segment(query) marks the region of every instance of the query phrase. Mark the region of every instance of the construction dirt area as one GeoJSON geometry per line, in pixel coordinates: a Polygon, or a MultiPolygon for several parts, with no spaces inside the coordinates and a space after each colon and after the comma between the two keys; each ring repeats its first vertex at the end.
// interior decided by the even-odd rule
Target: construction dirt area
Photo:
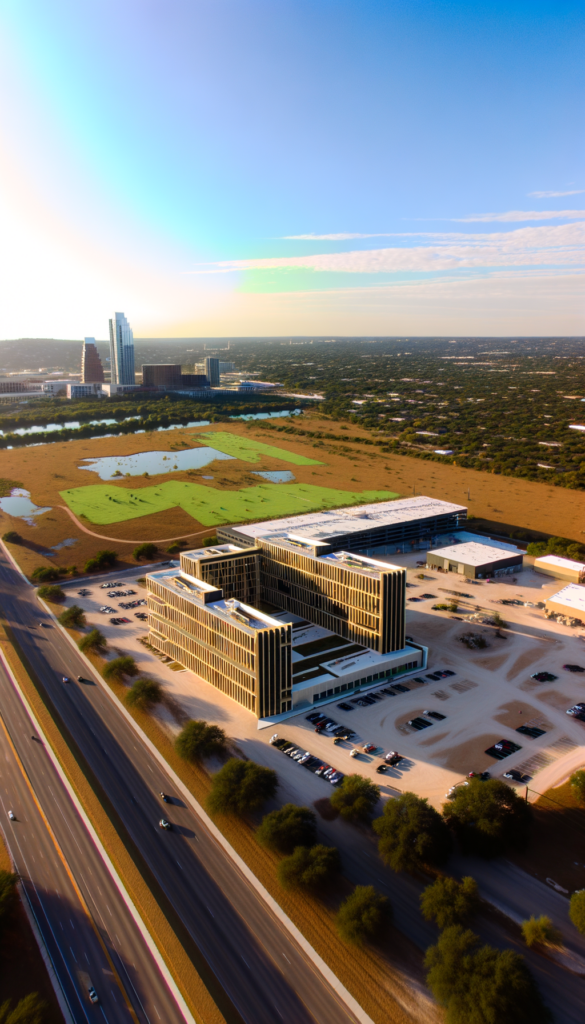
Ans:
{"type": "MultiPolygon", "coordinates": [[[[98,549],[116,547],[122,565],[132,565],[131,547],[143,541],[161,542],[161,549],[177,537],[195,542],[212,535],[219,516],[194,518],[171,491],[160,509],[148,514],[117,521],[94,523],[88,518],[77,516],[62,494],[98,484],[104,504],[110,489],[131,491],[140,498],[140,489],[153,493],[171,483],[197,484],[211,493],[211,505],[219,503],[216,491],[235,492],[225,504],[225,522],[231,521],[237,508],[242,519],[252,521],[277,515],[284,496],[262,501],[281,488],[314,488],[312,495],[296,494],[293,507],[305,512],[315,503],[338,505],[347,491],[347,505],[358,502],[362,493],[405,497],[420,493],[467,506],[471,516],[510,528],[537,531],[582,541],[585,518],[585,493],[398,456],[381,453],[376,447],[350,441],[346,443],[297,437],[249,422],[221,423],[221,435],[233,434],[235,456],[219,458],[195,469],[174,469],[176,456],[214,443],[208,426],[37,445],[2,451],[2,476],[5,483],[24,489],[41,513],[26,517],[0,512],[0,531],[17,530],[24,542],[10,549],[26,573],[37,565],[82,566],[98,549]],[[163,453],[169,468],[152,474],[128,475],[123,459],[143,453],[163,453]],[[95,466],[88,469],[86,460],[121,459],[117,477],[105,485],[95,466]],[[256,462],[243,461],[236,439],[280,449],[281,455],[257,452],[256,462]],[[258,473],[287,473],[286,482],[272,482],[258,473]],[[255,488],[269,488],[261,494],[255,488]]],[[[341,433],[339,424],[305,414],[294,421],[296,426],[305,430],[341,433]]],[[[367,432],[353,426],[351,436],[371,437],[367,432]]],[[[286,420],[271,420],[271,428],[286,420]]],[[[193,513],[197,502],[187,505],[193,513]]]]}

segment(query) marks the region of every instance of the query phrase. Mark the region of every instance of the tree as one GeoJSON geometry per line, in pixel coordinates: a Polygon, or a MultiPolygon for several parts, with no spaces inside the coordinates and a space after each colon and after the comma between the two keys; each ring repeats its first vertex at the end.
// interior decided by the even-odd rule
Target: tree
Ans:
{"type": "Polygon", "coordinates": [[[138,561],[143,558],[152,559],[156,556],[158,549],[156,544],[151,542],[146,542],[136,547],[133,552],[134,559],[138,561]]]}
{"type": "Polygon", "coordinates": [[[472,779],[467,786],[458,787],[453,796],[443,807],[443,814],[446,822],[454,831],[464,852],[487,857],[497,856],[512,848],[523,848],[528,840],[532,814],[530,807],[513,789],[500,780],[493,779],[486,781],[472,779]]]}
{"type": "Polygon", "coordinates": [[[98,628],[94,628],[87,634],[78,641],[78,647],[83,652],[90,651],[96,653],[101,653],[106,651],[107,647],[107,642],[105,637],[98,628]]]}
{"type": "Polygon", "coordinates": [[[306,889],[317,891],[330,884],[337,877],[341,866],[339,854],[337,848],[321,845],[316,845],[310,848],[301,846],[297,847],[291,855],[283,859],[278,865],[277,872],[279,882],[284,889],[306,889]]]}
{"type": "Polygon", "coordinates": [[[78,605],[73,605],[63,611],[58,620],[62,626],[72,628],[84,628],[86,625],[86,619],[84,611],[78,605]]]}
{"type": "Polygon", "coordinates": [[[10,530],[5,533],[2,537],[2,539],[5,543],[9,543],[18,544],[22,543],[22,538],[15,530],[10,530]]]}
{"type": "Polygon", "coordinates": [[[571,897],[570,902],[569,916],[572,922],[581,933],[585,935],[585,889],[576,891],[571,897]]]}
{"type": "Polygon", "coordinates": [[[167,549],[167,553],[171,554],[175,554],[179,553],[181,549],[180,545],[176,542],[173,542],[167,549]]]}
{"type": "Polygon", "coordinates": [[[585,771],[581,769],[573,773],[570,778],[570,781],[572,793],[575,799],[581,803],[585,803],[585,771]]]}
{"type": "Polygon", "coordinates": [[[510,950],[499,951],[488,946],[479,947],[479,940],[472,932],[459,926],[451,926],[443,931],[436,945],[428,949],[425,958],[425,965],[428,971],[427,982],[437,1001],[446,1008],[446,1024],[493,1024],[498,1021],[512,1021],[516,1024],[548,1024],[552,1019],[550,1012],[544,1005],[531,973],[527,967],[523,957],[510,950]]]}
{"type": "Polygon", "coordinates": [[[18,874],[4,870],[0,870],[0,921],[4,919],[11,911],[16,901],[16,885],[18,881],[18,874]]]}
{"type": "Polygon", "coordinates": [[[382,816],[374,820],[373,827],[379,837],[378,848],[381,857],[385,864],[396,871],[416,871],[428,864],[439,865],[445,863],[451,853],[452,841],[449,831],[439,813],[423,799],[407,791],[397,799],[390,799],[386,802],[382,816]]]}
{"type": "Polygon", "coordinates": [[[21,999],[11,1011],[10,1006],[10,1000],[6,1000],[0,1007],[0,1024],[43,1024],[44,1015],[48,1005],[40,998],[36,992],[33,992],[21,999]]]}
{"type": "Polygon", "coordinates": [[[109,550],[102,550],[97,552],[95,556],[87,561],[84,568],[84,572],[92,572],[106,568],[113,567],[116,563],[118,556],[117,552],[109,550]]]}
{"type": "Polygon", "coordinates": [[[212,813],[230,813],[238,815],[244,815],[259,809],[268,800],[275,796],[278,785],[276,772],[250,761],[243,761],[237,758],[231,758],[213,777],[211,791],[208,798],[208,806],[212,813]]]}
{"type": "Polygon", "coordinates": [[[175,741],[175,748],[178,754],[186,760],[195,761],[218,754],[223,754],[227,746],[227,738],[223,729],[216,725],[210,725],[200,720],[191,720],[183,729],[175,741]]]}
{"type": "Polygon", "coordinates": [[[426,887],[421,896],[421,912],[426,921],[434,921],[441,930],[452,925],[465,925],[479,909],[479,900],[477,884],[474,879],[468,876],[460,882],[451,877],[445,876],[437,878],[435,882],[426,887]]]}
{"type": "Polygon", "coordinates": [[[55,602],[55,603],[62,602],[65,598],[65,593],[59,585],[48,585],[38,588],[38,596],[43,599],[55,602]]]}
{"type": "Polygon", "coordinates": [[[135,707],[140,710],[147,711],[162,701],[163,695],[161,684],[155,680],[144,678],[139,678],[133,684],[126,696],[126,703],[131,707],[135,707]]]}
{"type": "Polygon", "coordinates": [[[138,669],[132,656],[127,655],[116,658],[106,664],[103,670],[103,675],[106,680],[112,680],[121,681],[124,676],[135,677],[138,673],[138,669]]]}
{"type": "Polygon", "coordinates": [[[373,886],[357,886],[342,904],[337,914],[336,919],[337,928],[342,938],[349,942],[360,945],[366,940],[375,940],[381,938],[391,919],[392,913],[390,904],[387,898],[378,893],[373,886]]]}
{"type": "Polygon", "coordinates": [[[355,774],[345,776],[340,786],[336,788],[330,799],[331,805],[346,820],[369,820],[380,795],[380,788],[363,776],[355,774]]]}
{"type": "Polygon", "coordinates": [[[41,566],[34,569],[31,575],[32,579],[40,583],[48,583],[59,579],[59,574],[57,569],[53,567],[41,566]]]}
{"type": "Polygon", "coordinates": [[[264,816],[261,824],[256,833],[256,837],[259,843],[268,848],[284,854],[292,854],[296,847],[312,847],[316,841],[316,815],[308,808],[289,803],[264,816]]]}
{"type": "Polygon", "coordinates": [[[531,917],[523,922],[521,927],[524,940],[527,946],[530,948],[535,945],[560,945],[562,942],[562,934],[559,929],[554,926],[548,916],[542,915],[539,918],[531,917]]]}

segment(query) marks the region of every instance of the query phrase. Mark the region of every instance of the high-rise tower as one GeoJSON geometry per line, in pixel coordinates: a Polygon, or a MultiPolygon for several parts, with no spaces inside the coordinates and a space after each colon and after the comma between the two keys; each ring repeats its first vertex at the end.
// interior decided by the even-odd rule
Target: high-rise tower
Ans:
{"type": "Polygon", "coordinates": [[[205,357],[205,373],[209,381],[210,387],[218,387],[220,384],[220,363],[219,358],[213,357],[205,357]]]}
{"type": "Polygon", "coordinates": [[[132,330],[124,314],[117,311],[109,321],[111,381],[112,384],[120,384],[135,385],[134,355],[134,342],[132,330]]]}
{"type": "Polygon", "coordinates": [[[81,368],[81,383],[104,383],[104,375],[103,368],[94,337],[86,337],[83,342],[81,368]]]}

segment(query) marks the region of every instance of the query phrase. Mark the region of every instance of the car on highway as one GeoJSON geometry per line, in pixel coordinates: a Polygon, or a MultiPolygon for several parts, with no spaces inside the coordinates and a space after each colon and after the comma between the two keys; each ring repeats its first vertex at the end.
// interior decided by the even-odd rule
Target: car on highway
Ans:
{"type": "Polygon", "coordinates": [[[159,822],[159,827],[164,830],[171,830],[171,825],[167,819],[163,818],[161,818],[159,822]]]}
{"type": "Polygon", "coordinates": [[[16,817],[13,811],[9,809],[8,814],[9,820],[13,821],[16,820],[16,817]]]}
{"type": "Polygon", "coordinates": [[[77,677],[77,681],[81,683],[93,683],[93,680],[87,678],[80,675],[78,676],[77,677]]]}
{"type": "Polygon", "coordinates": [[[170,798],[167,794],[162,791],[160,791],[160,795],[164,803],[169,802],[170,802],[170,798]]]}
{"type": "Polygon", "coordinates": [[[91,1003],[95,1004],[99,1003],[99,999],[97,993],[93,985],[88,988],[88,996],[91,1003]]]}
{"type": "Polygon", "coordinates": [[[67,683],[70,681],[68,676],[62,676],[62,681],[63,683],[67,683]]]}

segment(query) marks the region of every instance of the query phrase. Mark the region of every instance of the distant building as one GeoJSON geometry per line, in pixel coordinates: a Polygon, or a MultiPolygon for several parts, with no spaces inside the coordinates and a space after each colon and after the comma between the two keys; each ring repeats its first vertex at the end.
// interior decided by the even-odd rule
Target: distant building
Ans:
{"type": "Polygon", "coordinates": [[[76,399],[101,395],[101,385],[98,383],[68,383],[66,387],[67,399],[76,399]]]}
{"type": "Polygon", "coordinates": [[[218,358],[214,357],[206,357],[204,361],[205,365],[205,373],[211,387],[218,387],[220,383],[220,362],[218,358]]]}
{"type": "Polygon", "coordinates": [[[441,569],[446,572],[454,572],[472,579],[477,578],[499,577],[503,575],[517,573],[523,569],[523,555],[521,551],[516,552],[475,541],[465,541],[462,543],[456,544],[434,550],[427,553],[427,564],[429,568],[441,569]]]}
{"type": "Polygon", "coordinates": [[[136,384],[129,385],[109,383],[105,383],[100,386],[102,393],[109,397],[116,394],[122,394],[129,393],[141,390],[141,386],[136,384]]]}
{"type": "Polygon", "coordinates": [[[42,389],[44,393],[55,396],[60,392],[66,393],[67,386],[71,383],[71,378],[56,380],[50,380],[43,382],[42,389]]]}
{"type": "Polygon", "coordinates": [[[181,364],[142,364],[142,382],[143,386],[151,387],[166,386],[175,386],[181,384],[181,364]]]}
{"type": "Polygon", "coordinates": [[[192,373],[194,374],[181,374],[180,383],[181,388],[188,389],[200,389],[209,387],[209,382],[207,376],[203,374],[192,373]]]}
{"type": "Polygon", "coordinates": [[[109,321],[111,384],[135,385],[134,352],[134,342],[132,330],[124,314],[117,311],[109,321]]]}
{"type": "Polygon", "coordinates": [[[579,585],[574,583],[569,584],[546,600],[546,613],[566,616],[585,620],[585,587],[579,585]]]}
{"type": "Polygon", "coordinates": [[[91,337],[86,337],[83,341],[81,367],[81,383],[104,383],[104,372],[100,357],[96,345],[95,338],[91,337]]]}
{"type": "Polygon", "coordinates": [[[226,373],[235,372],[235,366],[234,362],[230,362],[220,361],[219,364],[219,370],[220,374],[226,373]]]}
{"type": "Polygon", "coordinates": [[[534,569],[539,572],[552,577],[569,582],[580,583],[585,582],[585,564],[570,559],[564,558],[554,555],[548,555],[542,557],[536,558],[534,564],[534,569]]]}

